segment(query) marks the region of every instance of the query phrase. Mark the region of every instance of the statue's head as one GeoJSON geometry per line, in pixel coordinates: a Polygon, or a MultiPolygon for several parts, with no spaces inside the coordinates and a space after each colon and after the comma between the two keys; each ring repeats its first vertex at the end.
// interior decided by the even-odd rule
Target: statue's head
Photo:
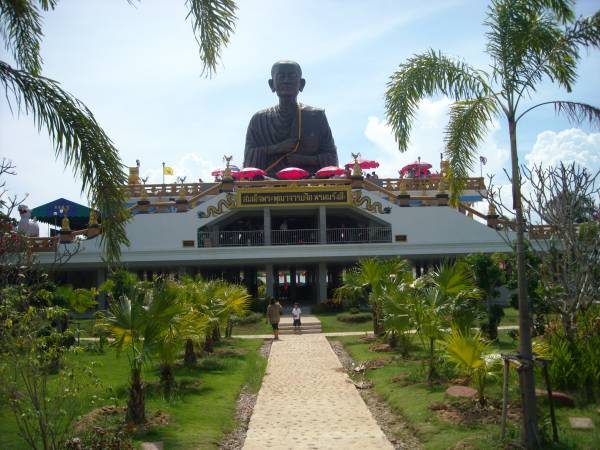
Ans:
{"type": "Polygon", "coordinates": [[[306,81],[302,77],[302,71],[300,65],[296,62],[288,60],[277,61],[272,67],[271,72],[271,78],[269,81],[269,85],[272,91],[277,93],[278,97],[287,96],[297,96],[304,88],[306,81]]]}

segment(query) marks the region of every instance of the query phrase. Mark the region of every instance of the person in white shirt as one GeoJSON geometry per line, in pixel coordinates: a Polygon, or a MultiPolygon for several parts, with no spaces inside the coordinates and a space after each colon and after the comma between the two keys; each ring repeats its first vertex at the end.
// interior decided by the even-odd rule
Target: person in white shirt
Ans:
{"type": "Polygon", "coordinates": [[[301,324],[301,313],[302,313],[298,303],[294,303],[294,304],[293,308],[291,312],[293,320],[294,331],[296,332],[300,332],[301,324]]]}

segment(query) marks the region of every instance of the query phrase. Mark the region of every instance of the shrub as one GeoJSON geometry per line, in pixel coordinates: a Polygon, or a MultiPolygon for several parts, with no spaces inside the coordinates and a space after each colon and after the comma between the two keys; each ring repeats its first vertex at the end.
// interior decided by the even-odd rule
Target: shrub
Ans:
{"type": "Polygon", "coordinates": [[[549,371],[553,386],[559,388],[570,389],[584,393],[589,401],[593,401],[600,393],[600,319],[600,308],[593,307],[584,312],[580,312],[577,316],[577,325],[575,334],[572,339],[568,338],[560,322],[550,322],[546,330],[543,341],[546,345],[548,356],[552,361],[549,367],[549,371]]]}
{"type": "Polygon", "coordinates": [[[243,325],[256,323],[264,319],[264,314],[262,313],[256,312],[252,312],[243,317],[241,317],[233,316],[232,321],[234,325],[243,325]]]}
{"type": "Polygon", "coordinates": [[[265,313],[267,309],[268,303],[268,299],[266,298],[252,298],[251,302],[249,307],[250,311],[261,313],[265,313]]]}
{"type": "Polygon", "coordinates": [[[367,322],[372,321],[373,317],[371,313],[364,312],[362,313],[358,312],[354,313],[347,312],[349,313],[343,313],[337,314],[336,319],[342,322],[359,323],[367,322]]]}
{"type": "Polygon", "coordinates": [[[315,304],[311,306],[311,312],[315,314],[324,313],[340,312],[344,310],[344,307],[342,303],[329,299],[327,301],[315,304]]]}

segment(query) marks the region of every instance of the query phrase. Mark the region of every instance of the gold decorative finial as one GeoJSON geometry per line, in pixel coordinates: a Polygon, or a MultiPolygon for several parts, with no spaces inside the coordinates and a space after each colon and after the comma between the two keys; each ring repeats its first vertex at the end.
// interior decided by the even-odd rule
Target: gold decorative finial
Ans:
{"type": "Polygon", "coordinates": [[[438,193],[441,194],[445,193],[446,191],[446,182],[445,177],[441,176],[439,179],[438,184],[438,193]]]}
{"type": "Polygon", "coordinates": [[[351,153],[352,156],[354,160],[353,170],[352,173],[352,177],[362,177],[363,173],[359,163],[358,160],[361,156],[360,152],[356,153],[351,153]]]}
{"type": "Polygon", "coordinates": [[[68,210],[69,209],[68,206],[64,206],[63,209],[63,213],[64,215],[61,224],[61,231],[70,231],[70,222],[67,216],[68,210]]]}
{"type": "Polygon", "coordinates": [[[226,166],[224,171],[223,172],[222,179],[225,181],[229,181],[233,180],[232,174],[230,166],[230,163],[233,157],[232,155],[228,156],[224,155],[223,159],[226,163],[226,166]]]}
{"type": "Polygon", "coordinates": [[[490,216],[495,216],[496,214],[496,209],[494,204],[493,203],[489,203],[488,214],[490,216]]]}
{"type": "Polygon", "coordinates": [[[91,227],[96,226],[98,225],[97,216],[96,212],[93,206],[93,204],[90,209],[89,220],[88,225],[91,227]]]}
{"type": "Polygon", "coordinates": [[[398,183],[398,184],[400,195],[404,195],[402,196],[408,195],[406,188],[406,182],[404,178],[404,174],[402,173],[400,173],[400,177],[398,183]]]}

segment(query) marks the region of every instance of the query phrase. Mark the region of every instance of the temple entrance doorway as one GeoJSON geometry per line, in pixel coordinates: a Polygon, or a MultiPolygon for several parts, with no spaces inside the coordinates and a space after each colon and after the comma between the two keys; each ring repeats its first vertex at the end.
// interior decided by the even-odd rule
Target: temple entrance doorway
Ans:
{"type": "Polygon", "coordinates": [[[274,285],[273,290],[275,298],[279,299],[284,307],[291,307],[296,301],[302,305],[308,305],[317,303],[318,286],[317,288],[318,268],[316,265],[292,265],[288,266],[274,266],[274,285]]]}

